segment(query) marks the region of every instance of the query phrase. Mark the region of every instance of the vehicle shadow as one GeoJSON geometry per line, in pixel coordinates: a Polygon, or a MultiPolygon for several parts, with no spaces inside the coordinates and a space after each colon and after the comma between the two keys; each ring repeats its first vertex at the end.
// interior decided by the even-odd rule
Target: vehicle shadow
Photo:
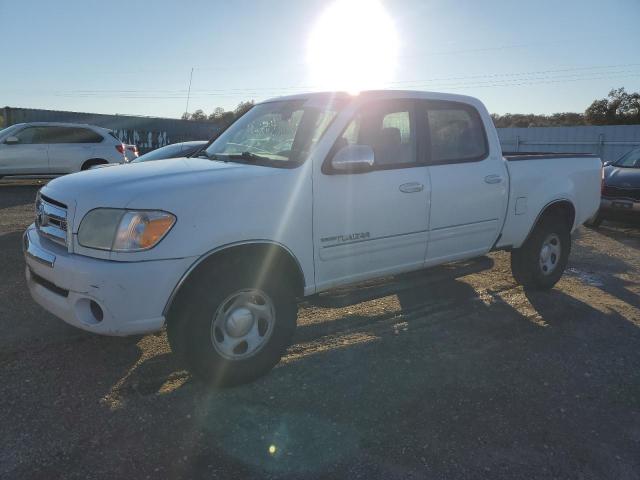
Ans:
{"type": "MultiPolygon", "coordinates": [[[[595,412],[606,405],[621,414],[620,396],[631,395],[638,384],[626,391],[619,386],[620,374],[610,372],[619,355],[637,360],[638,327],[614,313],[606,315],[559,291],[526,296],[545,326],[532,322],[497,295],[491,306],[480,301],[471,286],[454,280],[440,286],[434,297],[448,291],[448,302],[459,305],[435,313],[411,315],[424,304],[423,291],[403,291],[400,311],[390,324],[385,317],[370,318],[368,325],[341,332],[342,341],[327,341],[323,348],[316,346],[284,365],[258,384],[224,392],[201,392],[206,406],[198,420],[206,439],[199,446],[199,460],[223,453],[251,468],[271,474],[323,475],[336,465],[358,465],[358,471],[366,477],[402,478],[417,471],[428,472],[439,478],[466,471],[477,472],[474,476],[492,478],[512,475],[500,467],[526,464],[525,472],[542,471],[546,468],[569,475],[619,471],[605,453],[610,447],[633,456],[634,428],[607,433],[595,412]],[[612,329],[628,337],[621,345],[617,334],[615,355],[601,353],[599,339],[612,329]],[[356,332],[366,335],[367,341],[350,343],[356,332]],[[549,447],[567,457],[561,460],[548,451],[549,447]],[[268,449],[272,445],[279,454],[275,457],[268,449]],[[606,390],[593,392],[597,384],[606,390]]],[[[299,338],[313,342],[313,330],[323,336],[326,332],[303,327],[299,338]]],[[[200,473],[202,461],[196,460],[189,474],[200,473]]],[[[626,411],[633,406],[633,397],[626,397],[626,411]]]]}
{"type": "MultiPolygon", "coordinates": [[[[6,334],[20,332],[19,341],[5,343],[0,361],[0,445],[11,445],[10,452],[0,449],[0,474],[16,478],[52,478],[90,471],[99,476],[214,478],[331,478],[358,477],[369,478],[446,477],[505,478],[538,476],[631,478],[640,468],[637,456],[638,406],[640,351],[640,330],[632,321],[613,310],[602,312],[562,291],[526,292],[510,283],[479,290],[463,279],[439,277],[430,272],[395,277],[386,283],[365,285],[363,294],[345,289],[337,303],[302,304],[296,340],[279,366],[261,380],[233,389],[211,389],[193,380],[171,354],[164,334],[125,338],[100,337],[75,330],[45,312],[27,298],[18,232],[0,236],[0,255],[5,281],[1,286],[0,326],[6,334]]],[[[631,270],[623,260],[607,259],[607,280],[602,289],[628,302],[636,300],[612,274],[631,270]]],[[[481,271],[494,261],[488,258],[472,268],[481,271]]]]}
{"type": "MultiPolygon", "coordinates": [[[[553,471],[553,476],[610,476],[621,478],[640,467],[634,448],[638,425],[628,414],[638,406],[634,394],[640,386],[635,367],[640,360],[638,327],[615,312],[605,314],[559,290],[542,293],[524,292],[517,288],[488,290],[481,297],[472,286],[460,280],[444,280],[434,285],[420,285],[388,296],[386,309],[372,313],[346,308],[327,308],[322,323],[307,322],[304,309],[296,343],[278,367],[263,379],[235,389],[213,390],[193,381],[168,360],[168,352],[140,359],[118,387],[116,407],[89,407],[96,423],[108,422],[121,441],[107,449],[81,455],[84,468],[110,464],[110,472],[130,473],[112,462],[141,443],[153,445],[136,475],[158,467],[164,476],[210,477],[216,475],[255,478],[338,478],[355,475],[368,478],[450,477],[472,472],[475,478],[509,478],[553,471]],[[130,423],[139,416],[144,426],[130,423]]],[[[82,360],[94,365],[108,358],[89,356],[82,360]]]]}
{"type": "MultiPolygon", "coordinates": [[[[0,285],[0,410],[0,478],[33,478],[39,462],[47,462],[69,448],[85,448],[74,444],[78,439],[79,425],[93,425],[95,416],[104,409],[100,406],[111,390],[141,359],[142,351],[138,345],[141,337],[115,338],[97,336],[72,327],[45,311],[30,298],[24,274],[25,265],[21,252],[21,231],[0,235],[0,262],[2,274],[0,285]]],[[[54,472],[47,478],[66,476],[64,472],[54,472]]],[[[99,436],[104,432],[96,430],[94,436],[99,436]]]]}
{"type": "Polygon", "coordinates": [[[628,247],[640,250],[640,220],[624,222],[605,220],[596,230],[597,232],[628,247]]]}
{"type": "Polygon", "coordinates": [[[467,275],[488,270],[494,267],[494,259],[485,256],[464,261],[456,262],[416,271],[378,279],[344,287],[337,288],[328,292],[305,299],[303,303],[320,307],[332,307],[336,308],[348,306],[393,294],[398,294],[403,291],[414,289],[419,286],[424,286],[461,277],[467,275]]]}
{"type": "MultiPolygon", "coordinates": [[[[636,274],[636,269],[627,262],[615,256],[607,254],[589,245],[579,245],[580,255],[570,260],[570,267],[567,274],[577,277],[586,284],[597,288],[615,297],[632,306],[640,307],[640,295],[634,293],[630,287],[636,287],[638,283],[629,279],[636,274]]],[[[630,241],[630,247],[639,248],[633,245],[630,241]]],[[[614,238],[620,242],[619,238],[614,238]]]]}
{"type": "Polygon", "coordinates": [[[69,326],[47,313],[32,300],[28,291],[25,278],[25,264],[22,252],[22,232],[12,232],[0,235],[0,262],[3,280],[0,284],[0,329],[3,333],[0,337],[0,350],[4,352],[19,349],[21,345],[46,342],[56,339],[66,339],[83,335],[80,331],[69,326]]]}

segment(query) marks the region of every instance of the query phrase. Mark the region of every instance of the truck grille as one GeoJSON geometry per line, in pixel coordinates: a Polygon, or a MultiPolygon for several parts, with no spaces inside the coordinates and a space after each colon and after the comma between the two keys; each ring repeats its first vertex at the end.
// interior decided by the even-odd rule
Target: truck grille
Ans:
{"type": "Polygon", "coordinates": [[[36,209],[36,227],[41,234],[62,245],[67,245],[67,209],[66,205],[43,195],[38,194],[35,207],[36,209]]]}
{"type": "Polygon", "coordinates": [[[603,188],[602,196],[609,198],[625,198],[634,201],[640,201],[640,188],[623,188],[605,185],[604,190],[603,188]]]}

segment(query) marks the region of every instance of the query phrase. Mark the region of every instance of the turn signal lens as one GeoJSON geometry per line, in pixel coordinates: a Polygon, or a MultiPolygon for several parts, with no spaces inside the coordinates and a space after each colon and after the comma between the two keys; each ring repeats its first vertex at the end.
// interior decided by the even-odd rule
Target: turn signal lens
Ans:
{"type": "Polygon", "coordinates": [[[172,226],[174,222],[174,218],[170,217],[162,217],[149,220],[140,238],[140,244],[142,248],[149,248],[155,245],[165,234],[172,226]]]}
{"type": "Polygon", "coordinates": [[[118,228],[113,245],[113,251],[126,251],[143,250],[151,248],[156,245],[175,223],[175,217],[169,213],[160,211],[138,212],[128,211],[123,215],[118,228]]]}

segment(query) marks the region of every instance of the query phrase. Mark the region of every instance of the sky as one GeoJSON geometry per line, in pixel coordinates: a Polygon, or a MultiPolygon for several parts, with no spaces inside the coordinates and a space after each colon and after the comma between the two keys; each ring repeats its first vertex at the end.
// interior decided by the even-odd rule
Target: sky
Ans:
{"type": "Polygon", "coordinates": [[[104,113],[130,114],[177,118],[185,111],[191,69],[193,73],[188,109],[212,112],[215,107],[230,109],[246,99],[258,101],[277,96],[326,89],[331,72],[346,71],[357,59],[374,62],[364,74],[376,88],[392,88],[462,93],[480,98],[492,113],[550,113],[566,111],[582,112],[596,98],[604,98],[610,89],[623,86],[629,91],[640,91],[640,0],[530,0],[380,0],[374,10],[363,4],[368,0],[337,0],[358,3],[358,7],[341,11],[336,29],[326,16],[334,1],[311,0],[155,1],[38,0],[0,0],[0,37],[2,68],[0,79],[0,105],[104,113]],[[371,16],[372,10],[385,15],[384,26],[371,16]],[[329,67],[332,57],[338,62],[336,69],[329,67]]]}

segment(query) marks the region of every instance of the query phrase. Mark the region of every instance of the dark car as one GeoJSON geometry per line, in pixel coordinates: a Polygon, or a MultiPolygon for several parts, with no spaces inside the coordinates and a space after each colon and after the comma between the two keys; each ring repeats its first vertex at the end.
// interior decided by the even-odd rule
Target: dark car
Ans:
{"type": "Polygon", "coordinates": [[[131,161],[131,163],[145,162],[146,161],[185,157],[193,154],[209,143],[208,141],[191,141],[187,142],[177,143],[162,147],[147,153],[131,161]]]}
{"type": "Polygon", "coordinates": [[[600,209],[592,224],[597,227],[603,219],[626,220],[640,220],[640,147],[628,152],[615,162],[605,163],[604,168],[604,175],[600,209]]]}
{"type": "Polygon", "coordinates": [[[187,142],[177,143],[162,147],[147,153],[128,162],[126,161],[122,163],[113,163],[97,165],[91,167],[92,170],[115,166],[125,164],[168,159],[184,157],[192,155],[208,144],[208,141],[191,141],[187,142]]]}

